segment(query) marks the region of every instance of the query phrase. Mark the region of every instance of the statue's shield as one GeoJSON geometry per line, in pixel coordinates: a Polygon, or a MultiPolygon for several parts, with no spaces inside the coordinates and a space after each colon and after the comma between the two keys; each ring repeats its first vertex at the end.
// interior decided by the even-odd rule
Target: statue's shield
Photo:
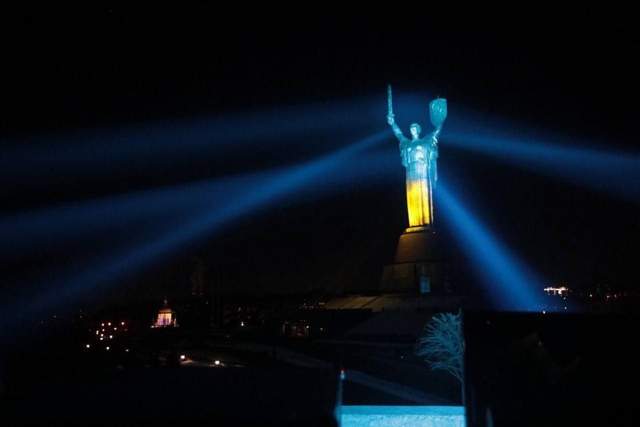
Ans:
{"type": "Polygon", "coordinates": [[[442,98],[438,98],[430,102],[429,108],[430,112],[430,119],[432,123],[436,128],[440,128],[443,124],[447,116],[447,100],[442,98]]]}

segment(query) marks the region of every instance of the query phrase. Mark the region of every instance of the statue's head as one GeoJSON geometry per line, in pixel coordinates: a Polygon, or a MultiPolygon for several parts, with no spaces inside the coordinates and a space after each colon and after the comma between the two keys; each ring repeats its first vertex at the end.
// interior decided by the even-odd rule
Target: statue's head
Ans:
{"type": "Polygon", "coordinates": [[[418,139],[421,131],[421,127],[419,124],[415,123],[414,123],[410,125],[410,132],[412,136],[413,139],[418,139]]]}

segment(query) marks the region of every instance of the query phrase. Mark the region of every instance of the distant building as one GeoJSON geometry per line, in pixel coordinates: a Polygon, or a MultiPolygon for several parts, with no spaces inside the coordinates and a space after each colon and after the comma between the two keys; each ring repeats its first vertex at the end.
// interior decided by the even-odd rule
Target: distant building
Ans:
{"type": "Polygon", "coordinates": [[[292,338],[310,338],[310,320],[294,320],[292,321],[284,321],[282,325],[282,335],[292,338]]]}
{"type": "Polygon", "coordinates": [[[564,286],[556,287],[550,287],[552,286],[544,288],[544,292],[548,295],[560,296],[564,296],[566,297],[569,292],[569,288],[568,288],[564,286]]]}
{"type": "Polygon", "coordinates": [[[178,327],[176,316],[174,311],[169,307],[166,298],[164,301],[164,307],[159,310],[156,318],[152,328],[174,327],[178,327]]]}

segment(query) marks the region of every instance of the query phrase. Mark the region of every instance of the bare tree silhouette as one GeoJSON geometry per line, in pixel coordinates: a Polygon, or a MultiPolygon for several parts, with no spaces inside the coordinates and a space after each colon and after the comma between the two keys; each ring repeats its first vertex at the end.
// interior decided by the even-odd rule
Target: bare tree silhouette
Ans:
{"type": "Polygon", "coordinates": [[[441,313],[434,316],[432,318],[426,326],[422,335],[417,342],[416,354],[424,358],[433,370],[445,370],[455,377],[462,385],[463,381],[463,366],[464,344],[462,333],[461,314],[459,311],[457,314],[447,313],[441,313]]]}

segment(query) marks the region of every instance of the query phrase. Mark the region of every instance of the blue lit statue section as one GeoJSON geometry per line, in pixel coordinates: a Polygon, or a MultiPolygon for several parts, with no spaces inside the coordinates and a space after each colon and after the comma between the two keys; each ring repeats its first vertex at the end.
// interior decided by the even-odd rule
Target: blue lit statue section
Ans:
{"type": "Polygon", "coordinates": [[[411,138],[406,138],[395,120],[395,116],[393,112],[392,89],[389,84],[388,89],[388,111],[387,120],[399,142],[402,165],[406,168],[406,192],[409,223],[410,227],[422,227],[431,225],[434,220],[434,212],[433,193],[438,177],[437,170],[438,148],[438,138],[447,115],[447,104],[446,99],[438,98],[429,103],[429,111],[430,119],[434,129],[428,136],[421,138],[421,126],[416,123],[411,124],[409,128],[411,138]]]}

